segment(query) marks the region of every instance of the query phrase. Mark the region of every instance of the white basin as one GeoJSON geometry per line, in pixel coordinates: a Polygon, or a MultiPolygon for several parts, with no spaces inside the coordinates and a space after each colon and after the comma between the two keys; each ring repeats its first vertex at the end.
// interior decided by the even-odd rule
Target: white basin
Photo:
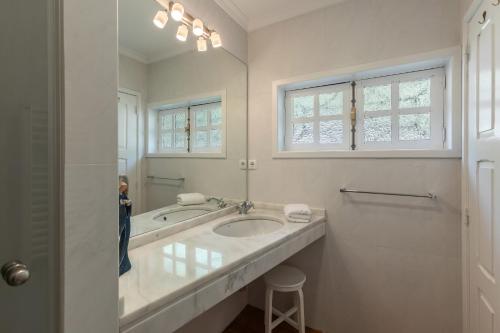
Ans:
{"type": "Polygon", "coordinates": [[[268,217],[250,216],[244,216],[242,217],[238,217],[217,226],[212,230],[217,234],[229,237],[251,237],[258,236],[274,232],[278,230],[284,226],[284,223],[278,219],[268,217]]]}

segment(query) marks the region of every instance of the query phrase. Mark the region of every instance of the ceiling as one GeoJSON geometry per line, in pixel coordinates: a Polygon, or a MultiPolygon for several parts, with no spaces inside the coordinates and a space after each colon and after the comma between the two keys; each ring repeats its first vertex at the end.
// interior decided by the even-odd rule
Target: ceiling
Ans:
{"type": "Polygon", "coordinates": [[[120,53],[124,54],[143,62],[148,63],[156,61],[194,50],[196,47],[196,41],[190,33],[187,42],[181,42],[176,39],[176,32],[179,24],[170,19],[164,29],[158,29],[152,22],[154,16],[161,7],[154,1],[119,0],[119,39],[120,53]]]}
{"type": "Polygon", "coordinates": [[[313,11],[336,4],[346,0],[214,0],[222,8],[237,22],[248,31],[252,31],[268,25],[307,13],[313,11]]]}
{"type": "MultiPolygon", "coordinates": [[[[119,0],[119,40],[120,52],[145,63],[149,63],[195,50],[196,41],[190,33],[187,42],[180,42],[175,37],[178,25],[176,21],[170,20],[164,29],[159,29],[153,25],[152,19],[160,7],[154,0],[119,0]]],[[[250,31],[281,21],[341,2],[345,0],[213,0],[229,15],[246,30],[250,31]]]]}

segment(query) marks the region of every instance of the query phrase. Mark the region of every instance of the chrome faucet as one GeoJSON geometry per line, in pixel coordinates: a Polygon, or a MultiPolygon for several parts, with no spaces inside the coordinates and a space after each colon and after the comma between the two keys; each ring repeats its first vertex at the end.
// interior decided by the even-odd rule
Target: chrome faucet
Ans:
{"type": "Polygon", "coordinates": [[[227,205],[227,203],[225,202],[223,198],[219,198],[221,199],[214,197],[212,197],[207,200],[210,202],[212,200],[216,201],[217,203],[218,208],[225,208],[227,205]]]}
{"type": "Polygon", "coordinates": [[[254,208],[254,204],[250,201],[246,200],[247,201],[244,201],[238,205],[239,210],[239,214],[240,214],[244,215],[248,213],[248,211],[252,208],[254,208]]]}

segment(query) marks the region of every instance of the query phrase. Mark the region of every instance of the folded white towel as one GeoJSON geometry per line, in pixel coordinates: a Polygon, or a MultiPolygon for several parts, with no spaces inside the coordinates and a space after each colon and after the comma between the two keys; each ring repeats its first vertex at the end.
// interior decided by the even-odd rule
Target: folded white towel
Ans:
{"type": "Polygon", "coordinates": [[[203,194],[199,193],[184,193],[177,195],[177,202],[178,204],[183,206],[190,205],[195,205],[202,204],[206,202],[206,198],[203,194]]]}
{"type": "Polygon", "coordinates": [[[312,213],[308,205],[304,204],[289,204],[284,207],[284,213],[288,218],[292,215],[296,216],[297,217],[301,217],[306,216],[304,217],[309,217],[313,214],[312,213]]]}
{"type": "Polygon", "coordinates": [[[297,218],[287,217],[287,220],[292,223],[307,223],[311,221],[311,217],[307,218],[308,219],[304,218],[297,218]]]}

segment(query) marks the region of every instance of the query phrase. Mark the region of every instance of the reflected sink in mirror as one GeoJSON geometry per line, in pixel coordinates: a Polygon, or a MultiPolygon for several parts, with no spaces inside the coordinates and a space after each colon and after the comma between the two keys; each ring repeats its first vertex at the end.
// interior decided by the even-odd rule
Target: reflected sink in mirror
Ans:
{"type": "Polygon", "coordinates": [[[243,216],[231,220],[215,227],[213,231],[217,234],[228,237],[253,237],[268,234],[276,231],[282,228],[285,224],[280,220],[275,218],[254,216],[243,216]]]}
{"type": "Polygon", "coordinates": [[[181,221],[193,218],[211,212],[215,211],[217,209],[214,207],[184,207],[176,209],[167,210],[159,214],[152,219],[156,221],[172,224],[170,223],[177,223],[181,221]]]}
{"type": "Polygon", "coordinates": [[[158,209],[142,214],[131,217],[131,237],[137,236],[149,232],[166,227],[174,225],[181,222],[213,212],[218,210],[217,204],[212,202],[200,205],[182,206],[175,204],[158,209]]]}

